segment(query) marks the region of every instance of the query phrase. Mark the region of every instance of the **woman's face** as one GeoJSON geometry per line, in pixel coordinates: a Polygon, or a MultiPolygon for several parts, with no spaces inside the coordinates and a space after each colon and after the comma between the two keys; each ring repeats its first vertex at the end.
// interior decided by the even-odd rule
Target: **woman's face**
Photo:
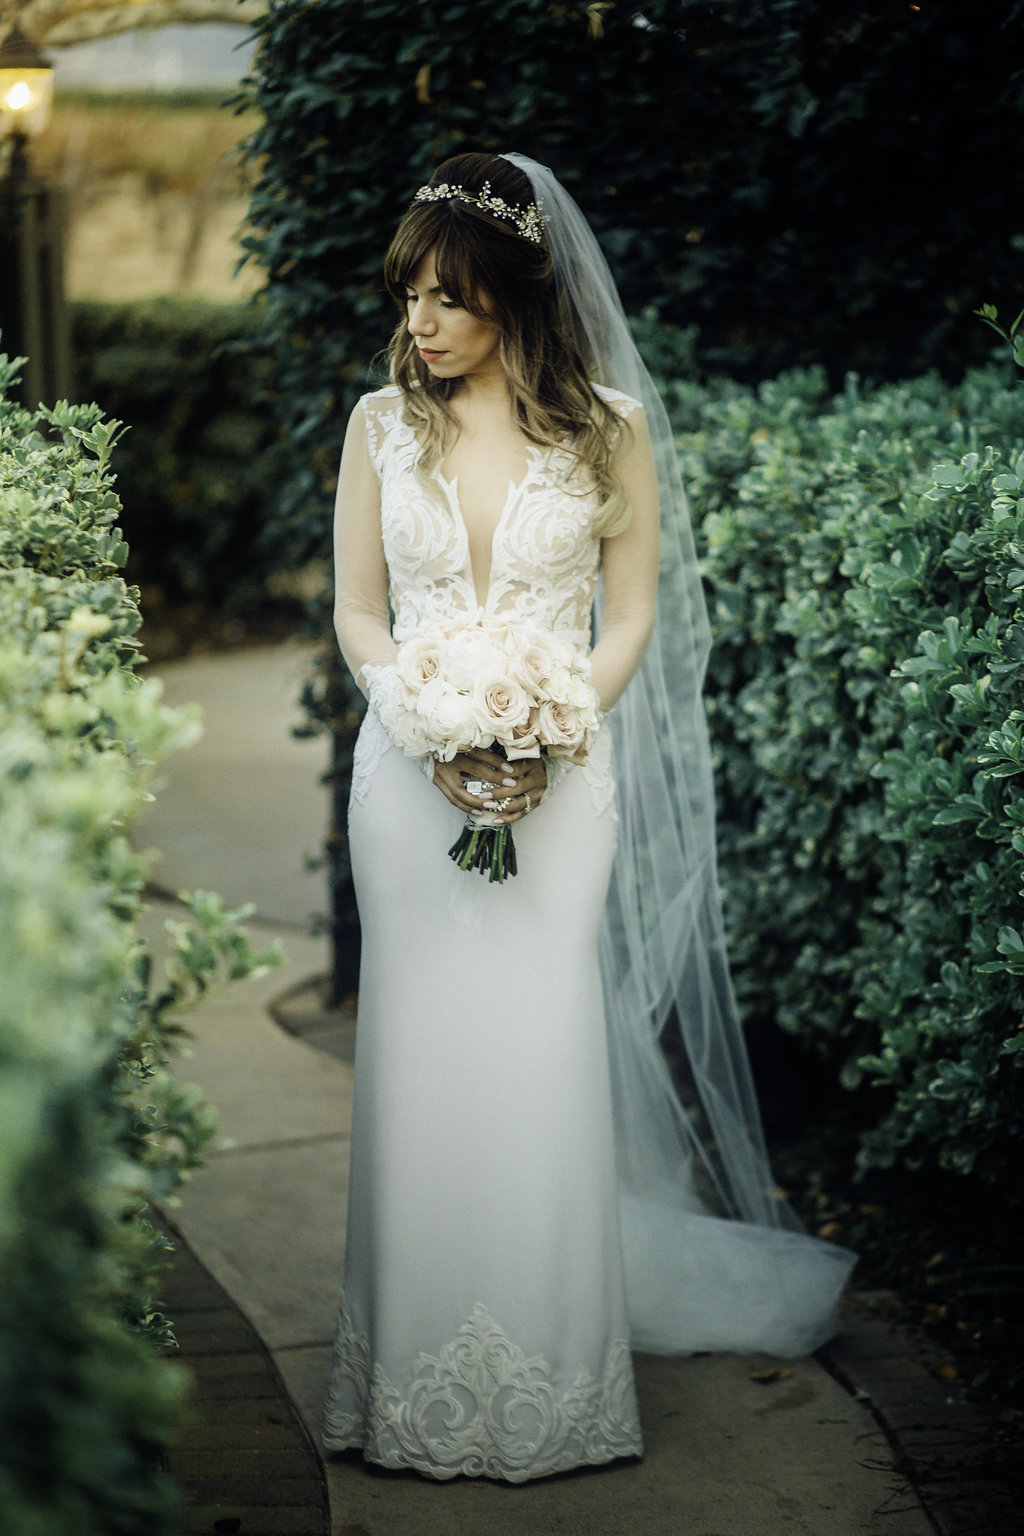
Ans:
{"type": "Polygon", "coordinates": [[[424,256],[407,284],[407,326],[423,360],[434,376],[439,378],[484,377],[500,376],[502,370],[499,355],[500,327],[495,323],[477,318],[448,298],[438,284],[433,251],[424,256]]]}

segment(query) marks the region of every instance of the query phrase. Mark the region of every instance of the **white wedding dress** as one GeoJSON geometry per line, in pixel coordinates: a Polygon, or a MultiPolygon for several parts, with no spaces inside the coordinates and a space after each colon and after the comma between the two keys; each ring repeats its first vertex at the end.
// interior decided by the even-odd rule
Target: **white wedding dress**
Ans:
{"type": "MultiPolygon", "coordinates": [[[[499,885],[458,869],[446,855],[464,819],[390,739],[369,709],[354,754],[349,840],[363,939],[345,1279],[323,1433],[328,1451],[357,1447],[372,1461],[445,1479],[461,1474],[516,1482],[642,1452],[629,1348],[767,1348],[797,1354],[821,1342],[850,1261],[801,1235],[718,1218],[693,1193],[682,1216],[664,1214],[636,1188],[619,1190],[598,942],[617,836],[610,731],[602,729],[588,764],[559,774],[538,809],[514,826],[519,875],[499,885]]],[[[389,387],[363,399],[367,441],[380,486],[380,518],[397,642],[479,607],[456,484],[416,474],[417,443],[402,419],[400,391],[389,387]]],[[[571,458],[560,450],[531,449],[525,477],[509,493],[494,536],[485,611],[569,635],[588,647],[601,549],[592,527],[597,497],[568,494],[561,482],[571,458]]],[[[637,402],[604,388],[601,395],[627,417],[637,402]]]]}
{"type": "MultiPolygon", "coordinates": [[[[642,1451],[633,1385],[617,1207],[612,1119],[597,942],[615,843],[614,789],[602,741],[585,768],[567,770],[536,811],[514,826],[519,875],[499,885],[460,870],[446,855],[465,819],[388,739],[374,712],[368,710],[356,745],[350,813],[350,847],[363,936],[344,1296],[323,1433],[328,1450],[357,1445],[374,1461],[444,1479],[463,1473],[519,1481],[642,1451]]],[[[478,607],[456,484],[424,485],[415,474],[416,443],[401,419],[401,393],[390,388],[364,400],[370,448],[381,480],[381,518],[397,640],[478,607]]],[[[532,450],[525,479],[510,492],[494,538],[487,612],[525,619],[538,628],[572,634],[587,646],[601,546],[590,530],[595,502],[559,491],[559,455],[532,450]]]]}

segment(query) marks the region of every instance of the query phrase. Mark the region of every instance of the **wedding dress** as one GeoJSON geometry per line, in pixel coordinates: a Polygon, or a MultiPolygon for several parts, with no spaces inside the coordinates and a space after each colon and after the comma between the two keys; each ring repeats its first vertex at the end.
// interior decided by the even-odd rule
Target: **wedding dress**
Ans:
{"type": "MultiPolygon", "coordinates": [[[[372,708],[364,719],[354,755],[349,841],[363,933],[345,1283],[323,1436],[328,1450],[358,1445],[371,1460],[445,1479],[463,1473],[519,1481],[640,1452],[618,1219],[612,1113],[597,942],[615,846],[615,813],[608,740],[601,738],[585,767],[568,769],[514,831],[519,873],[501,885],[462,871],[445,855],[465,819],[389,740],[372,708]]],[[[380,480],[382,525],[397,641],[478,608],[457,483],[416,477],[416,440],[401,419],[401,392],[391,387],[363,400],[369,446],[380,480]]],[[[532,449],[524,479],[510,490],[495,533],[485,612],[570,636],[587,647],[601,545],[590,528],[597,501],[559,488],[568,454],[532,449]]]]}
{"type": "MultiPolygon", "coordinates": [[[[800,1355],[826,1339],[852,1256],[799,1232],[724,1217],[706,1168],[694,1178],[686,1158],[666,1174],[621,1134],[622,1042],[606,1034],[599,937],[615,855],[617,820],[611,729],[603,727],[587,764],[562,771],[537,809],[514,826],[519,873],[501,885],[461,871],[445,856],[464,819],[388,736],[370,708],[354,751],[349,841],[363,938],[345,1279],[323,1430],[327,1450],[358,1446],[371,1461],[444,1479],[463,1474],[516,1482],[642,1452],[629,1346],[669,1351],[729,1349],[800,1355]]],[[[420,475],[398,388],[365,396],[361,408],[379,501],[396,641],[480,609],[456,482],[420,475]]],[[[600,561],[596,495],[569,494],[563,482],[571,457],[560,449],[531,448],[523,480],[511,485],[495,532],[484,612],[561,633],[588,647],[600,561]]],[[[600,387],[603,398],[628,419],[638,403],[622,392],[600,387]]],[[[728,1119],[729,1083],[715,1092],[728,1119]]],[[[664,1086],[648,1083],[654,1107],[664,1086]]]]}

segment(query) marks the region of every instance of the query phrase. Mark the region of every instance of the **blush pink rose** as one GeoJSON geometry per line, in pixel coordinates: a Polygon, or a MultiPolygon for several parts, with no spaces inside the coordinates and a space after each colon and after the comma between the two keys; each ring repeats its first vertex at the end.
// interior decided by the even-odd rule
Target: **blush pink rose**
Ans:
{"type": "Polygon", "coordinates": [[[506,756],[510,762],[529,758],[539,758],[541,751],[541,746],[538,731],[539,710],[532,706],[526,722],[513,728],[511,739],[504,743],[506,756]]]}
{"type": "Polygon", "coordinates": [[[531,700],[524,688],[513,678],[503,675],[492,676],[482,679],[474,686],[472,694],[475,717],[482,730],[491,730],[493,738],[503,743],[510,738],[516,726],[527,725],[530,716],[531,700]]]}
{"type": "Polygon", "coordinates": [[[565,756],[577,762],[585,758],[588,745],[588,732],[577,711],[570,706],[553,700],[544,700],[538,709],[538,731],[540,740],[554,756],[565,756]]]}

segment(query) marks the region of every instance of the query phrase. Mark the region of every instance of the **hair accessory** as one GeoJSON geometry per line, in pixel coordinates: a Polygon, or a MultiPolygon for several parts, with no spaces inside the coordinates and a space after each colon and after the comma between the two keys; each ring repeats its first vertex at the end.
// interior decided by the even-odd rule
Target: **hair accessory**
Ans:
{"type": "Polygon", "coordinates": [[[539,245],[543,243],[543,217],[537,203],[531,203],[525,206],[507,203],[501,196],[492,196],[490,182],[485,180],[478,195],[457,184],[423,185],[415,194],[413,202],[433,202],[445,200],[461,200],[478,207],[489,214],[512,222],[524,237],[539,245]]]}

